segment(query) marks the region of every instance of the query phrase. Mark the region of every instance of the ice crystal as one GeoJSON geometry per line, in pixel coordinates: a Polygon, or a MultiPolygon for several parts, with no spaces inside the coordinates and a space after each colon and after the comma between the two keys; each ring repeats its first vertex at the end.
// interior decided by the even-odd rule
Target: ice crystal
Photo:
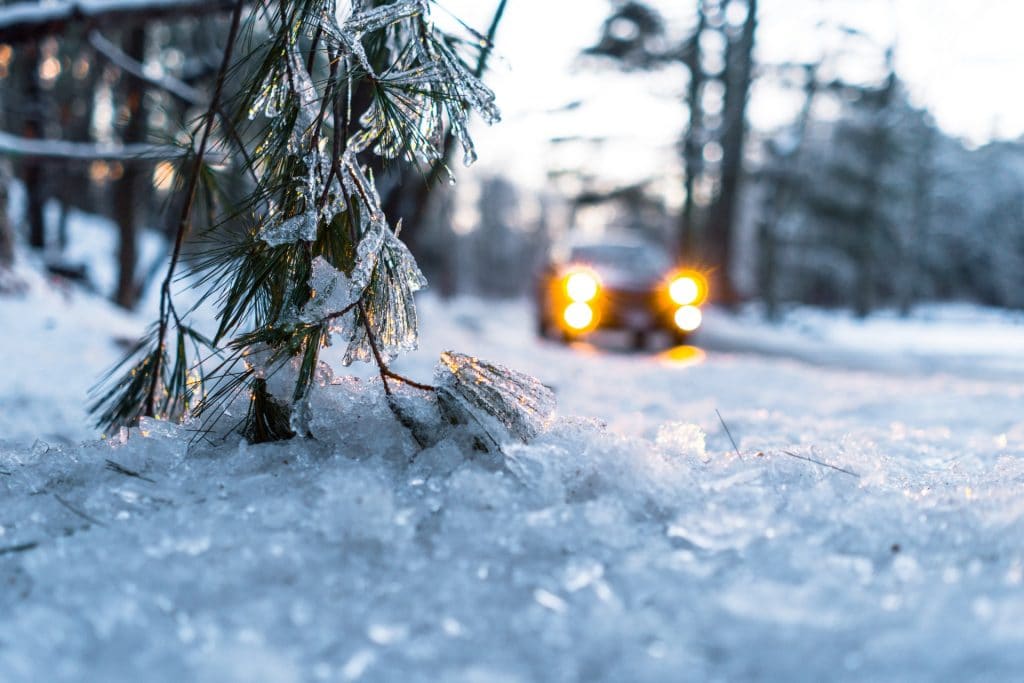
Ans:
{"type": "Polygon", "coordinates": [[[300,318],[303,322],[312,323],[320,321],[333,314],[339,313],[354,303],[358,298],[360,292],[354,287],[352,281],[343,272],[333,267],[323,256],[318,256],[312,261],[311,275],[308,283],[311,290],[311,297],[300,313],[300,318]]]}
{"type": "Polygon", "coordinates": [[[271,247],[302,240],[313,241],[317,238],[318,226],[321,218],[329,221],[344,208],[341,199],[341,187],[336,187],[330,192],[325,193],[326,179],[329,175],[330,162],[316,150],[305,156],[306,174],[296,179],[297,187],[295,192],[305,209],[298,214],[278,221],[272,211],[266,225],[258,236],[271,247]]]}
{"type": "Polygon", "coordinates": [[[353,7],[351,3],[335,2],[332,11],[326,12],[326,20],[322,26],[327,37],[346,56],[354,57],[364,71],[372,77],[376,75],[366,55],[362,42],[364,35],[425,12],[425,6],[422,0],[399,0],[386,5],[365,9],[353,7]]]}
{"type": "Polygon", "coordinates": [[[551,418],[555,408],[555,398],[552,391],[532,376],[464,354],[448,351],[443,353],[435,372],[435,380],[439,393],[439,401],[445,401],[450,408],[454,396],[471,414],[481,410],[495,419],[522,441],[527,442],[536,437],[545,427],[551,418]]]}
{"type": "Polygon", "coordinates": [[[311,209],[279,222],[272,221],[260,231],[259,236],[262,241],[273,247],[296,242],[300,240],[311,241],[316,240],[319,215],[315,209],[311,209]]]}
{"type": "Polygon", "coordinates": [[[295,42],[290,42],[286,49],[285,59],[281,61],[285,69],[284,77],[276,70],[272,69],[258,89],[252,105],[248,113],[250,120],[262,114],[268,118],[276,120],[285,113],[290,98],[294,97],[297,113],[293,130],[293,145],[298,145],[315,120],[318,113],[320,96],[306,67],[298,46],[295,42]]]}

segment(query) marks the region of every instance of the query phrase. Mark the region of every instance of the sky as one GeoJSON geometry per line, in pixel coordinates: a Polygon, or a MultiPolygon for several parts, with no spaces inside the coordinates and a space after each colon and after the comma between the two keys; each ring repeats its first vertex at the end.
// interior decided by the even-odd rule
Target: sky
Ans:
{"type": "MultiPolygon", "coordinates": [[[[489,131],[481,125],[475,129],[481,168],[511,175],[524,184],[541,187],[550,182],[548,171],[586,169],[611,182],[630,182],[657,177],[674,186],[666,171],[675,166],[675,146],[686,113],[680,104],[686,77],[681,69],[650,77],[629,77],[579,57],[580,51],[595,40],[611,4],[605,0],[510,0],[496,40],[497,58],[486,81],[496,92],[504,121],[489,131]],[[585,139],[553,145],[547,141],[568,136],[585,139]]],[[[1024,23],[1024,1],[1010,0],[761,0],[757,57],[762,64],[813,58],[828,50],[835,32],[816,30],[818,23],[853,25],[869,34],[858,51],[877,56],[885,45],[895,44],[897,66],[916,105],[928,107],[942,129],[975,145],[997,138],[1013,138],[1024,134],[1024,47],[1018,34],[1024,23]]],[[[754,92],[749,114],[755,128],[768,129],[790,120],[796,99],[763,85],[754,92]]],[[[498,0],[441,0],[438,21],[447,10],[482,30],[488,23],[498,0]]],[[[678,22],[690,14],[687,0],[660,0],[664,13],[678,22]]]]}

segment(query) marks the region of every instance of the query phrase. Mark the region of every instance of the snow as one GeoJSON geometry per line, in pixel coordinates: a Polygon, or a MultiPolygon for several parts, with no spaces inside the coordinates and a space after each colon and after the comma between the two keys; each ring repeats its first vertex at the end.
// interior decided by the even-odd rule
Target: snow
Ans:
{"type": "MultiPolygon", "coordinates": [[[[777,326],[712,310],[693,346],[636,354],[623,352],[614,337],[568,347],[534,340],[529,308],[521,303],[421,298],[422,345],[395,368],[429,382],[441,351],[454,348],[534,375],[557,394],[559,412],[530,444],[510,437],[501,455],[476,451],[453,429],[423,451],[396,420],[368,367],[357,378],[335,377],[314,388],[310,439],[252,446],[235,437],[210,444],[185,428],[154,422],[102,439],[85,427],[82,397],[87,386],[119,353],[114,337],[139,334],[147,317],[125,316],[94,296],[46,281],[23,255],[19,273],[30,284],[27,294],[0,300],[0,511],[0,681],[318,681],[1013,680],[1024,667],[1024,432],[1020,316],[961,306],[934,306],[905,321],[884,314],[861,322],[836,314],[798,311],[777,326]]],[[[401,390],[403,405],[426,410],[417,389],[401,390]]],[[[337,365],[344,346],[327,349],[337,365]]]]}

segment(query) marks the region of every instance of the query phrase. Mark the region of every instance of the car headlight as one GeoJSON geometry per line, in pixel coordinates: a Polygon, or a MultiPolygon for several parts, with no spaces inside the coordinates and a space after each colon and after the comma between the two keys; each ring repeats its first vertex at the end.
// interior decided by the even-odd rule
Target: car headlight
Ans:
{"type": "Polygon", "coordinates": [[[565,280],[565,291],[570,300],[583,303],[591,301],[596,297],[600,288],[600,284],[596,276],[589,272],[585,271],[572,272],[565,280]]]}
{"type": "Polygon", "coordinates": [[[569,304],[563,312],[563,319],[565,323],[571,330],[580,331],[586,330],[593,322],[595,315],[591,306],[584,302],[576,301],[569,304]]]}
{"type": "Polygon", "coordinates": [[[691,332],[697,329],[702,324],[702,312],[698,307],[690,305],[684,305],[677,310],[674,315],[674,322],[679,329],[685,332],[691,332]]]}
{"type": "Polygon", "coordinates": [[[671,281],[669,288],[669,295],[673,302],[681,306],[686,306],[697,302],[701,294],[701,286],[694,277],[687,275],[682,275],[671,281]]]}

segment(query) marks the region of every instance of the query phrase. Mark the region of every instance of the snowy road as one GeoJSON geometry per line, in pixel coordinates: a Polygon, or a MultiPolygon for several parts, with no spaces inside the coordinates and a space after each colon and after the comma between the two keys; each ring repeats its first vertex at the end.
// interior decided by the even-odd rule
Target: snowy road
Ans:
{"type": "MultiPolygon", "coordinates": [[[[517,305],[463,301],[447,308],[425,301],[423,348],[400,365],[410,375],[428,379],[440,349],[454,348],[528,371],[557,390],[560,418],[533,445],[509,447],[505,465],[497,470],[446,440],[420,453],[383,404],[376,383],[346,381],[323,387],[314,422],[316,440],[259,446],[230,443],[187,449],[187,433],[155,423],[111,442],[56,446],[19,437],[0,447],[0,681],[338,681],[1019,680],[1024,661],[1024,389],[1013,344],[1018,323],[991,321],[1008,345],[951,372],[926,372],[943,359],[938,331],[919,353],[937,363],[907,370],[890,334],[882,368],[842,368],[845,348],[820,334],[825,366],[795,361],[807,350],[783,336],[775,340],[787,354],[761,355],[714,350],[689,347],[637,355],[585,344],[569,349],[532,340],[527,310],[517,305]],[[724,418],[740,450],[735,453],[717,414],[724,418]]],[[[51,401],[67,414],[70,400],[57,385],[51,401]]],[[[14,434],[31,432],[26,412],[11,422],[14,434]]],[[[110,340],[79,338],[74,343],[101,350],[110,340]]],[[[717,341],[737,338],[722,324],[717,341]]]]}

